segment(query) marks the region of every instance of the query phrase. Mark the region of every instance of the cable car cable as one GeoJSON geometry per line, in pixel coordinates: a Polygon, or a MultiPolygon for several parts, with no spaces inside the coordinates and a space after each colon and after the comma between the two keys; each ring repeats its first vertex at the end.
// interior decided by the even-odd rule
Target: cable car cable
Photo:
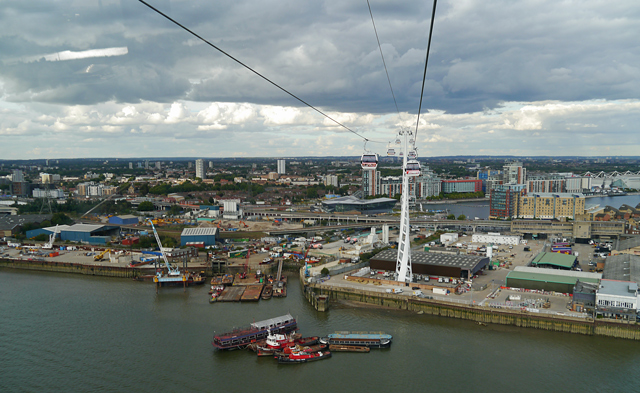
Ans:
{"type": "MultiPolygon", "coordinates": [[[[138,0],[143,4],[173,23],[191,34],[205,43],[228,57],[268,82],[286,93],[330,120],[356,135],[365,140],[366,142],[370,140],[334,119],[305,101],[285,89],[245,64],[210,42],[170,17],[143,0],[138,0]]],[[[379,144],[383,142],[375,142],[379,144]]]]}
{"type": "Polygon", "coordinates": [[[394,92],[393,91],[392,86],[389,75],[384,58],[376,28],[369,0],[367,0],[367,2],[375,34],[379,49],[382,59],[383,64],[386,74],[391,92],[397,112],[400,117],[399,107],[398,109],[398,107],[394,92]]]}
{"type": "Polygon", "coordinates": [[[433,5],[432,15],[429,34],[424,71],[422,85],[419,108],[416,125],[416,129],[414,137],[414,141],[418,140],[417,139],[417,135],[422,102],[427,71],[427,67],[428,63],[430,49],[432,34],[435,17],[435,15],[437,0],[434,0],[433,5]]]}

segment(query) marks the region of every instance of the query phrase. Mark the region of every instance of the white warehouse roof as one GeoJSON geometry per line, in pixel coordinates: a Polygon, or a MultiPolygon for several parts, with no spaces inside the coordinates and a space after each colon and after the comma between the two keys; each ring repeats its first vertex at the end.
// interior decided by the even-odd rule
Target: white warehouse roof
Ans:
{"type": "Polygon", "coordinates": [[[200,227],[198,228],[186,228],[182,230],[181,236],[191,236],[200,235],[209,236],[214,235],[212,236],[217,236],[218,229],[216,228],[210,228],[200,227]]]}

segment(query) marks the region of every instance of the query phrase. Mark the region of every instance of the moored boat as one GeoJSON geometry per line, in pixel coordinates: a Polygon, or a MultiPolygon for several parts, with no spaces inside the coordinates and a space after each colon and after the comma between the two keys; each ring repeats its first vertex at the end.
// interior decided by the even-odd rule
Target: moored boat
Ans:
{"type": "Polygon", "coordinates": [[[343,345],[329,345],[329,349],[330,351],[339,352],[370,352],[370,348],[365,346],[343,345]]]}
{"type": "Polygon", "coordinates": [[[324,337],[320,338],[319,342],[322,344],[335,345],[362,346],[372,348],[383,348],[390,347],[392,339],[391,335],[380,332],[337,332],[324,337]]]}
{"type": "Polygon", "coordinates": [[[277,357],[278,363],[285,364],[289,364],[304,363],[319,360],[325,359],[331,357],[331,351],[323,351],[310,353],[297,351],[290,354],[277,357]]]}
{"type": "Polygon", "coordinates": [[[271,299],[273,292],[273,286],[270,284],[269,284],[265,286],[261,296],[262,300],[267,300],[271,299]]]}
{"type": "Polygon", "coordinates": [[[286,346],[281,350],[274,352],[275,357],[286,355],[290,354],[294,352],[301,352],[312,353],[326,350],[328,347],[327,345],[318,344],[310,346],[302,346],[298,345],[286,346]]]}
{"type": "Polygon", "coordinates": [[[269,334],[285,334],[297,330],[297,321],[289,314],[285,314],[287,315],[253,323],[248,327],[234,330],[226,333],[214,335],[212,345],[218,349],[231,349],[244,348],[255,342],[266,339],[269,334]]]}

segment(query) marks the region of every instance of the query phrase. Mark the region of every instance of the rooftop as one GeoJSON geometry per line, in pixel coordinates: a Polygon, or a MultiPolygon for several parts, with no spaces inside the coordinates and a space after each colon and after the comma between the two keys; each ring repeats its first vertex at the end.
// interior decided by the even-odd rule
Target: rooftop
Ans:
{"type": "Polygon", "coordinates": [[[34,214],[32,215],[14,215],[0,216],[0,230],[11,230],[17,226],[20,226],[29,223],[39,223],[52,218],[52,215],[48,214],[44,215],[34,214]]]}
{"type": "Polygon", "coordinates": [[[507,275],[507,279],[524,279],[532,281],[539,281],[552,283],[575,284],[579,279],[581,282],[594,283],[598,283],[602,279],[602,274],[576,271],[570,271],[539,268],[531,267],[517,266],[507,275]]]}
{"type": "Polygon", "coordinates": [[[91,232],[102,229],[106,226],[102,225],[80,224],[75,224],[71,226],[70,226],[63,230],[66,232],[91,232]]]}
{"type": "MultiPolygon", "coordinates": [[[[470,270],[487,257],[466,255],[456,255],[441,253],[419,252],[412,252],[411,257],[412,264],[420,264],[453,267],[457,267],[466,270],[470,270]]],[[[397,259],[397,250],[393,249],[389,249],[381,252],[371,258],[377,260],[394,261],[397,259]]]]}
{"type": "Polygon", "coordinates": [[[610,280],[631,281],[636,283],[640,282],[640,256],[625,254],[621,254],[608,257],[605,264],[603,275],[606,279],[610,280]]]}
{"type": "Polygon", "coordinates": [[[598,295],[608,295],[626,297],[637,297],[638,284],[634,282],[627,281],[613,280],[604,279],[600,281],[600,286],[598,290],[598,295]]]}
{"type": "Polygon", "coordinates": [[[562,267],[567,269],[571,269],[576,259],[576,256],[564,254],[553,252],[542,252],[535,257],[531,263],[535,265],[545,264],[557,266],[562,267]]]}
{"type": "Polygon", "coordinates": [[[197,228],[186,228],[182,230],[181,236],[191,236],[198,235],[213,236],[217,236],[218,230],[217,228],[203,227],[199,227],[197,228]]]}
{"type": "Polygon", "coordinates": [[[397,202],[397,200],[392,198],[386,198],[364,199],[360,199],[356,197],[352,196],[344,196],[346,197],[336,198],[324,201],[322,203],[327,205],[338,204],[351,204],[364,205],[385,202],[397,202]]]}

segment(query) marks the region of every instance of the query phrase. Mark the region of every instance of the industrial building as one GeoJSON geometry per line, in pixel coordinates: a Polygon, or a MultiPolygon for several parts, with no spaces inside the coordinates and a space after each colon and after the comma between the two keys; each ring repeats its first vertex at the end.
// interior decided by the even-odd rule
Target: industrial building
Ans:
{"type": "Polygon", "coordinates": [[[576,271],[571,271],[530,267],[516,266],[513,271],[509,272],[506,278],[506,287],[521,288],[537,290],[552,291],[564,293],[573,293],[574,288],[578,280],[582,282],[597,284],[602,279],[602,274],[576,271]]]}
{"type": "Polygon", "coordinates": [[[541,252],[532,260],[531,264],[533,267],[557,269],[570,270],[578,265],[577,257],[573,255],[570,255],[553,252],[541,252]]]}
{"type": "Polygon", "coordinates": [[[81,224],[76,224],[61,230],[60,240],[64,241],[79,242],[89,244],[106,244],[119,235],[120,228],[116,226],[82,224],[81,224]]]}
{"type": "Polygon", "coordinates": [[[603,277],[608,280],[629,281],[640,283],[640,256],[628,254],[619,254],[610,256],[606,260],[603,273],[603,277]]]}
{"type": "Polygon", "coordinates": [[[218,228],[185,228],[181,234],[181,246],[205,247],[215,245],[218,234],[218,228]]]}
{"type": "Polygon", "coordinates": [[[388,198],[364,199],[359,199],[353,196],[346,196],[344,197],[322,201],[323,210],[330,212],[347,212],[356,211],[365,214],[375,214],[391,212],[397,201],[396,199],[388,198]]]}
{"type": "Polygon", "coordinates": [[[37,215],[0,215],[0,236],[5,237],[10,237],[18,233],[23,225],[30,223],[33,224],[39,224],[46,220],[50,220],[53,216],[49,214],[45,215],[37,215]]]}
{"type": "Polygon", "coordinates": [[[602,279],[596,294],[596,314],[608,318],[636,320],[638,304],[638,284],[630,281],[625,281],[602,279]]]}
{"type": "MultiPolygon", "coordinates": [[[[32,239],[39,235],[43,234],[49,236],[56,231],[56,226],[49,226],[51,227],[42,228],[26,231],[26,239],[32,239]]],[[[60,239],[62,229],[63,230],[70,227],[67,225],[59,225],[57,228],[57,232],[56,239],[60,239]]]]}
{"type": "Polygon", "coordinates": [[[123,215],[119,216],[115,216],[109,217],[109,222],[110,224],[121,225],[137,225],[139,222],[138,217],[133,215],[123,215]]]}
{"type": "Polygon", "coordinates": [[[475,243],[487,244],[506,245],[518,245],[521,240],[521,236],[512,236],[500,235],[500,233],[489,233],[485,234],[472,234],[472,242],[475,243]]]}
{"type": "MultiPolygon", "coordinates": [[[[491,258],[479,256],[423,252],[412,252],[411,256],[412,270],[413,274],[420,274],[458,278],[467,278],[471,277],[486,266],[491,258]]],[[[372,257],[369,262],[372,270],[379,269],[377,270],[395,271],[397,258],[397,250],[389,249],[381,252],[372,257]]]]}

